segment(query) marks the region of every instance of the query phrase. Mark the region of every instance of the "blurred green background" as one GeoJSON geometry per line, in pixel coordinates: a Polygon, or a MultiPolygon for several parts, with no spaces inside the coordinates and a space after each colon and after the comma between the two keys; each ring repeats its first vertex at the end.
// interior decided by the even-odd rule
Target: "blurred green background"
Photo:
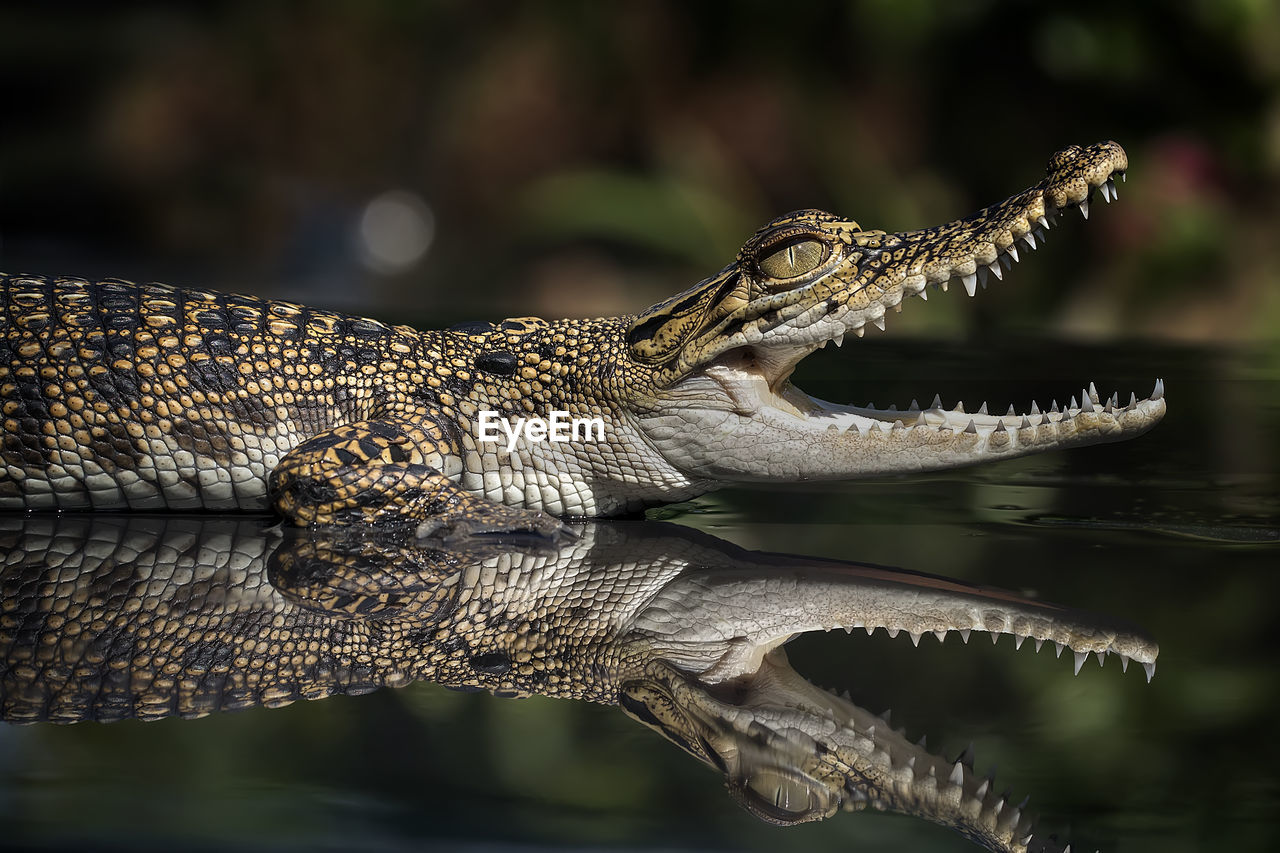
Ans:
{"type": "Polygon", "coordinates": [[[1074,337],[1135,336],[1205,342],[1275,340],[1279,331],[1280,5],[1264,0],[1207,0],[1159,4],[937,3],[903,0],[851,3],[506,3],[434,2],[8,4],[0,14],[0,88],[4,93],[0,162],[0,270],[151,279],[275,295],[431,324],[471,315],[592,315],[639,310],[719,269],[757,226],[791,208],[823,207],[888,230],[929,226],[958,217],[1038,181],[1050,154],[1068,144],[1115,138],[1128,150],[1132,166],[1118,206],[1098,205],[1094,223],[1069,222],[1011,282],[972,302],[951,298],[892,319],[897,333],[966,336],[983,330],[1030,328],[1074,337]]]}

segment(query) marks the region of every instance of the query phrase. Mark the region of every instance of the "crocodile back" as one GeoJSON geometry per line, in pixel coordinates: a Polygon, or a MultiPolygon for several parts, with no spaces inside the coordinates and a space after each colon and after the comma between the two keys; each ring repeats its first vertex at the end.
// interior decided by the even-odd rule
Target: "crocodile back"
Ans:
{"type": "Polygon", "coordinates": [[[121,281],[0,275],[0,509],[261,509],[267,505],[267,476],[282,456],[303,439],[366,409],[389,353],[411,351],[416,342],[412,330],[282,302],[121,281]]]}

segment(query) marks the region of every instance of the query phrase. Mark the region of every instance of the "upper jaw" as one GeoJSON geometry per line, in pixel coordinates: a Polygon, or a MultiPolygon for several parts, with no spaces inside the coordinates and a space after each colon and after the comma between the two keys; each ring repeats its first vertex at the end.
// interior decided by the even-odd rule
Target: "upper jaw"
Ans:
{"type": "MultiPolygon", "coordinates": [[[[857,223],[814,212],[795,213],[789,218],[811,219],[816,227],[832,237],[833,253],[807,284],[792,290],[793,304],[777,308],[768,305],[761,318],[773,316],[746,334],[746,344],[766,340],[784,345],[842,343],[846,333],[861,337],[869,325],[884,330],[887,311],[901,311],[903,301],[911,296],[927,300],[929,288],[947,290],[952,283],[959,283],[971,297],[994,275],[997,279],[1046,239],[1048,230],[1066,210],[1074,208],[1088,218],[1090,197],[1097,189],[1108,203],[1117,197],[1115,177],[1123,178],[1128,166],[1127,155],[1116,142],[1106,142],[1086,147],[1072,146],[1051,157],[1046,177],[1035,186],[962,219],[933,228],[893,233],[862,229],[857,223]]],[[[752,250],[749,242],[744,255],[752,250]]]]}

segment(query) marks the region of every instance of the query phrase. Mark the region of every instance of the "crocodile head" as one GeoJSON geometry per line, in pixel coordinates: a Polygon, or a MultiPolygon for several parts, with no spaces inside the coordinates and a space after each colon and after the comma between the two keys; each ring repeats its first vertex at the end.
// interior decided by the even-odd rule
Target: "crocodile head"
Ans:
{"type": "Polygon", "coordinates": [[[1153,676],[1159,646],[1137,627],[998,590],[911,572],[794,557],[752,554],[740,568],[687,573],[669,585],[635,617],[621,643],[643,650],[634,657],[643,662],[621,678],[618,702],[625,712],[723,775],[730,794],[751,813],[773,824],[790,825],[866,808],[910,814],[952,828],[990,850],[1006,853],[1059,853],[1071,849],[1038,832],[1024,806],[993,790],[990,778],[976,773],[970,751],[949,760],[907,737],[888,720],[806,680],[789,664],[783,645],[797,634],[815,631],[885,629],[890,636],[907,635],[918,645],[924,635],[969,637],[971,631],[988,631],[994,641],[1011,634],[1015,647],[1053,645],[1060,656],[1065,648],[1074,652],[1076,673],[1090,656],[1143,664],[1148,680],[1153,676]]]}
{"type": "Polygon", "coordinates": [[[1089,198],[1097,188],[1108,201],[1115,197],[1114,177],[1125,175],[1127,156],[1118,143],[1106,142],[1061,150],[1050,159],[1045,179],[1031,188],[967,217],[935,228],[897,233],[863,229],[858,223],[816,210],[799,211],[772,221],[747,241],[734,262],[706,281],[638,315],[627,332],[630,357],[654,371],[648,399],[635,406],[642,431],[672,465],[688,474],[713,480],[760,481],[832,479],[950,467],[1064,447],[1129,439],[1148,430],[1164,415],[1163,385],[1158,381],[1149,399],[1099,398],[1092,385],[1066,407],[1000,415],[943,408],[938,396],[928,408],[914,402],[906,411],[839,405],[810,397],[788,381],[800,360],[831,342],[842,345],[847,335],[862,336],[868,324],[883,328],[885,315],[913,296],[926,301],[929,290],[958,280],[972,297],[990,274],[999,277],[1020,258],[1019,247],[1034,249],[1059,213],[1074,206],[1087,217],[1089,198]]]}

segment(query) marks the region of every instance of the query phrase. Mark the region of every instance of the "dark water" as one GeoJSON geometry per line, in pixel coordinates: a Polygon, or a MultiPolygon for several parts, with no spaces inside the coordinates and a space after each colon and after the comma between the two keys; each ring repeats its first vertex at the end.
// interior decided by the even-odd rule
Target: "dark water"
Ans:
{"type": "MultiPolygon", "coordinates": [[[[839,633],[803,635],[788,646],[793,666],[807,678],[877,713],[892,707],[894,724],[949,755],[972,743],[979,772],[995,766],[997,784],[1029,798],[1041,829],[1071,840],[1075,851],[1269,850],[1275,847],[1280,753],[1270,732],[1280,711],[1273,636],[1280,589],[1280,368],[1274,358],[1162,349],[1100,349],[1029,342],[993,348],[871,344],[811,358],[797,384],[830,400],[881,403],[933,396],[1024,408],[1034,394],[1063,400],[1092,378],[1103,393],[1147,390],[1157,374],[1165,379],[1170,412],[1156,431],[1136,441],[932,476],[858,483],[733,490],[652,513],[747,548],[893,566],[994,586],[1134,622],[1160,643],[1159,668],[1150,685],[1138,668],[1090,662],[1073,678],[1071,658],[977,635],[969,645],[839,633]]],[[[544,698],[504,699],[416,682],[408,687],[183,720],[0,727],[0,847],[145,849],[478,848],[789,849],[956,851],[978,849],[959,835],[909,817],[860,812],[785,830],[760,823],[729,800],[719,777],[611,706],[544,698]]]]}

